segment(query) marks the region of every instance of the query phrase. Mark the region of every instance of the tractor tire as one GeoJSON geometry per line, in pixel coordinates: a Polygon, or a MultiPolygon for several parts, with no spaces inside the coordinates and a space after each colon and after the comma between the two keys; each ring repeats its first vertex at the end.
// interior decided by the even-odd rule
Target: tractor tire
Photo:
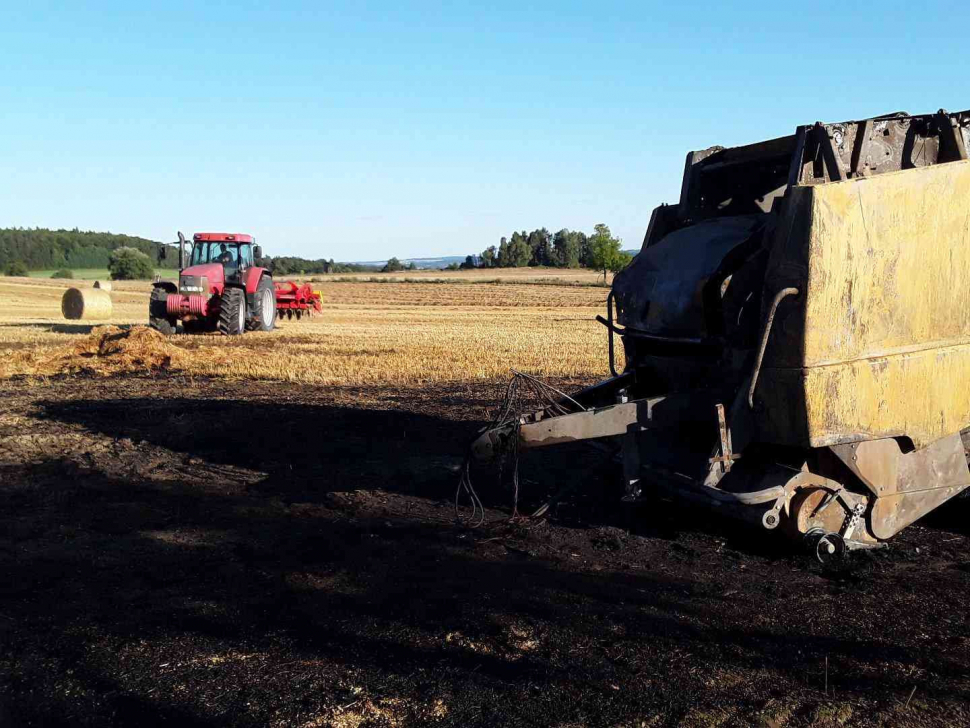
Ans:
{"type": "Polygon", "coordinates": [[[226,287],[223,292],[220,302],[220,308],[217,328],[220,333],[227,336],[240,335],[245,332],[246,320],[246,306],[245,293],[242,288],[226,287]]]}
{"type": "Polygon", "coordinates": [[[176,334],[176,329],[177,321],[168,317],[166,306],[166,300],[169,292],[164,289],[156,286],[152,291],[149,308],[149,326],[166,336],[176,334]]]}
{"type": "Polygon", "coordinates": [[[260,282],[258,286],[254,297],[255,319],[259,319],[255,329],[261,331],[272,331],[275,327],[277,314],[275,288],[270,278],[264,277],[260,282]]]}

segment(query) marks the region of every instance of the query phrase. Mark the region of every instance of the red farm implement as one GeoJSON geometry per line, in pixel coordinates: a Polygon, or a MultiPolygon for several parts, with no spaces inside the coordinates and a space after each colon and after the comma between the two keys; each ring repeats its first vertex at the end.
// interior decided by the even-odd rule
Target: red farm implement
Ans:
{"type": "Polygon", "coordinates": [[[290,280],[280,282],[274,282],[277,313],[278,318],[285,315],[291,320],[294,316],[299,320],[303,315],[310,316],[314,312],[322,312],[321,293],[314,291],[308,283],[298,285],[290,280]]]}

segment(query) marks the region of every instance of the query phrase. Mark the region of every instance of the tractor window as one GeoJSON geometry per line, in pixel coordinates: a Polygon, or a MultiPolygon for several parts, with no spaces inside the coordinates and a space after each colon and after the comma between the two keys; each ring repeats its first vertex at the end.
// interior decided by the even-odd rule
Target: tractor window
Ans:
{"type": "MultiPolygon", "coordinates": [[[[211,242],[207,243],[198,243],[194,245],[192,253],[191,264],[195,265],[207,263],[221,263],[229,267],[236,267],[239,256],[239,246],[233,243],[217,242],[211,242]]],[[[245,249],[250,246],[244,246],[245,249]]]]}
{"type": "Polygon", "coordinates": [[[241,262],[244,267],[249,267],[253,265],[252,248],[250,245],[241,245],[239,248],[239,257],[241,262]]]}

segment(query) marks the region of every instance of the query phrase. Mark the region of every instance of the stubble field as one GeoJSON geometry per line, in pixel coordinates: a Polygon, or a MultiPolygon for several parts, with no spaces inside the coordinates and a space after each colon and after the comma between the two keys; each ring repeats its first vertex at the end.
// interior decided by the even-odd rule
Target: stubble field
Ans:
{"type": "MultiPolygon", "coordinates": [[[[284,726],[362,728],[534,726],[627,728],[771,726],[945,726],[970,724],[969,498],[956,499],[899,535],[888,551],[863,555],[843,569],[826,570],[780,540],[767,540],[703,510],[653,497],[634,510],[619,504],[610,456],[581,446],[538,451],[521,460],[519,513],[531,513],[570,483],[577,485],[541,518],[510,518],[512,490],[492,469],[474,473],[488,521],[474,530],[454,516],[455,489],[466,448],[498,400],[513,366],[572,390],[603,378],[607,369],[605,332],[593,317],[602,311],[606,292],[589,273],[528,271],[492,283],[473,273],[321,280],[325,313],[309,321],[284,321],[276,332],[232,338],[176,336],[147,352],[101,357],[90,324],[60,319],[61,281],[0,279],[0,726],[284,726]]],[[[113,326],[144,325],[149,286],[133,282],[115,288],[113,326]]]]}
{"type": "MultiPolygon", "coordinates": [[[[415,384],[452,381],[488,380],[507,375],[512,366],[541,376],[596,377],[607,372],[605,329],[594,320],[603,310],[607,289],[576,280],[577,274],[566,272],[562,285],[547,285],[552,276],[520,282],[513,275],[501,283],[483,282],[480,277],[453,275],[455,282],[441,283],[428,276],[405,282],[392,276],[317,282],[313,284],[324,296],[324,313],[305,320],[281,320],[277,331],[230,338],[215,336],[175,336],[170,343],[192,354],[178,359],[176,370],[191,375],[275,380],[319,384],[415,384]]],[[[67,345],[92,329],[88,322],[65,322],[60,313],[60,298],[68,282],[0,278],[0,353],[17,352],[0,363],[0,375],[53,373],[43,367],[55,347],[67,345]]],[[[146,324],[150,284],[133,282],[116,284],[113,293],[114,313],[109,323],[123,326],[146,324]]]]}

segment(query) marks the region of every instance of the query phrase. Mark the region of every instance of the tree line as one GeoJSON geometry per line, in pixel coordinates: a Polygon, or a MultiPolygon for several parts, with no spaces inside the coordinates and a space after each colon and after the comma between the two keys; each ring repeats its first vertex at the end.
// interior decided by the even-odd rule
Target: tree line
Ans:
{"type": "Polygon", "coordinates": [[[54,230],[39,228],[0,228],[0,269],[34,270],[107,268],[113,251],[123,247],[138,250],[156,261],[160,243],[134,236],[104,232],[81,231],[76,228],[72,230],[54,230]]]}
{"type": "Polygon", "coordinates": [[[265,256],[256,262],[260,265],[270,270],[276,275],[344,273],[357,272],[376,272],[380,270],[380,266],[371,266],[353,263],[344,263],[336,262],[332,259],[319,259],[313,260],[291,256],[265,256]]]}
{"type": "Polygon", "coordinates": [[[403,263],[396,257],[392,257],[387,262],[380,270],[380,272],[391,272],[412,271],[417,270],[416,264],[412,261],[407,263],[403,263]]]}
{"type": "Polygon", "coordinates": [[[622,241],[614,237],[606,224],[596,224],[592,236],[580,231],[572,231],[564,228],[552,235],[546,227],[528,232],[513,232],[510,238],[502,237],[498,246],[490,246],[477,256],[467,256],[460,268],[502,268],[536,266],[571,268],[589,268],[599,270],[616,272],[626,266],[632,259],[631,255],[621,250],[622,241]]]}
{"type": "MultiPolygon", "coordinates": [[[[155,264],[161,243],[136,236],[91,231],[14,228],[0,229],[0,272],[36,270],[107,268],[112,260],[112,253],[121,248],[129,248],[144,254],[155,264]]],[[[469,255],[459,268],[504,268],[534,266],[573,268],[590,268],[606,272],[621,270],[632,257],[620,249],[621,241],[613,236],[607,224],[597,224],[592,234],[564,229],[552,234],[545,227],[531,231],[515,231],[509,238],[503,237],[497,246],[489,246],[479,255],[469,255]]],[[[259,263],[277,275],[364,272],[376,272],[383,268],[353,263],[340,263],[322,258],[313,260],[292,256],[264,256],[259,263]]],[[[383,269],[388,271],[413,269],[413,263],[408,267],[393,257],[383,269]]],[[[174,267],[177,255],[168,255],[163,265],[174,267]]]]}
{"type": "MultiPolygon", "coordinates": [[[[60,272],[76,269],[109,268],[112,261],[112,253],[121,248],[133,249],[148,256],[153,265],[158,261],[159,247],[166,245],[169,254],[158,267],[176,267],[178,259],[177,247],[135,236],[114,233],[73,230],[55,230],[40,228],[0,228],[0,271],[12,275],[26,275],[29,270],[56,270],[60,272]]],[[[278,275],[359,272],[376,272],[379,267],[342,263],[324,259],[311,260],[292,256],[265,256],[261,263],[278,275]]]]}

